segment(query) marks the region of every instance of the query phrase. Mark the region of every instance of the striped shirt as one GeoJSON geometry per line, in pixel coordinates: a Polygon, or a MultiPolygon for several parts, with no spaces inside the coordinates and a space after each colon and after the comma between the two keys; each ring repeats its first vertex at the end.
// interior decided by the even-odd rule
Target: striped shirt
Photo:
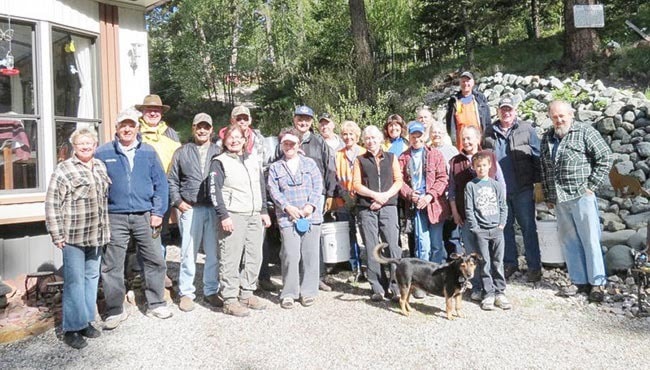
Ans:
{"type": "Polygon", "coordinates": [[[99,247],[107,244],[110,238],[110,232],[108,216],[108,190],[111,182],[108,176],[104,163],[97,159],[92,158],[92,169],[74,156],[58,164],[56,169],[52,175],[47,191],[45,203],[46,226],[54,244],[62,242],[80,247],[99,247]]]}
{"type": "Polygon", "coordinates": [[[608,174],[613,161],[611,150],[598,132],[590,126],[573,122],[568,133],[561,139],[557,138],[553,127],[543,135],[541,149],[542,184],[546,201],[552,203],[561,203],[581,197],[588,189],[595,193],[608,174]]]}

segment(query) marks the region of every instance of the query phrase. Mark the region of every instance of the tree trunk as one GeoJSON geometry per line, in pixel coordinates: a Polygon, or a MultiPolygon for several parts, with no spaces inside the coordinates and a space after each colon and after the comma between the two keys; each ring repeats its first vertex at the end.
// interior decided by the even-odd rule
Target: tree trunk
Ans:
{"type": "Polygon", "coordinates": [[[201,25],[196,18],[193,21],[194,31],[198,34],[201,45],[203,46],[199,52],[202,56],[203,68],[205,72],[206,86],[210,100],[218,101],[218,83],[219,79],[214,73],[214,67],[213,69],[210,55],[207,51],[207,39],[204,31],[201,25]]]}
{"type": "Polygon", "coordinates": [[[592,5],[596,4],[596,0],[564,0],[564,15],[565,27],[564,54],[562,60],[564,67],[568,70],[574,69],[581,66],[583,62],[598,50],[600,42],[599,36],[594,28],[575,28],[574,22],[573,5],[592,5]]]}
{"type": "Polygon", "coordinates": [[[364,0],[349,0],[349,6],[351,21],[352,34],[355,48],[356,64],[356,84],[359,99],[370,104],[374,103],[374,76],[375,70],[370,41],[370,34],[365,9],[364,0]]]}
{"type": "Polygon", "coordinates": [[[538,39],[541,37],[539,25],[539,0],[531,0],[531,17],[532,35],[534,39],[538,39]]]}
{"type": "Polygon", "coordinates": [[[464,19],[463,25],[465,36],[465,43],[466,65],[466,69],[472,69],[474,65],[474,42],[469,22],[469,18],[467,8],[463,5],[462,10],[463,21],[464,19]]]}

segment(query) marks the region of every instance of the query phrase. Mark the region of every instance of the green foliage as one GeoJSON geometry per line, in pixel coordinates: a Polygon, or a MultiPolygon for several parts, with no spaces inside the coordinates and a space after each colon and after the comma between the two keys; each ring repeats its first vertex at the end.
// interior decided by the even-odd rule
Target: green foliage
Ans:
{"type": "Polygon", "coordinates": [[[552,89],[551,93],[554,100],[561,100],[566,101],[574,105],[578,103],[588,103],[590,100],[587,92],[583,91],[577,92],[572,89],[569,85],[565,85],[562,89],[552,89]]]}

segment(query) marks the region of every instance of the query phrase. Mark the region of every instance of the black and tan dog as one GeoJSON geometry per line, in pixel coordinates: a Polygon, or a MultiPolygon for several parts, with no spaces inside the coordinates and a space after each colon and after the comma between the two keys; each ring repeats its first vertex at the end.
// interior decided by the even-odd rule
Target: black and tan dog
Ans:
{"type": "Polygon", "coordinates": [[[471,288],[470,280],[473,276],[478,262],[482,257],[475,253],[468,255],[451,254],[452,262],[438,264],[415,258],[392,259],[383,257],[381,252],[388,244],[382,243],[375,247],[374,256],[380,264],[396,264],[395,278],[400,289],[400,307],[403,314],[408,317],[411,308],[409,304],[410,295],[415,288],[419,288],[429,293],[444,296],[446,303],[446,315],[449,320],[454,320],[453,313],[455,307],[455,316],[462,317],[461,311],[462,294],[467,288],[471,288]]]}

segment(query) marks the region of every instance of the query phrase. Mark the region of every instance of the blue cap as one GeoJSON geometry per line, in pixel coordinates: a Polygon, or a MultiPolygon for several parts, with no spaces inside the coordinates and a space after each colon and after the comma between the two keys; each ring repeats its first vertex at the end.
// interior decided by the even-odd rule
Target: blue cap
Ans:
{"type": "Polygon", "coordinates": [[[313,118],[314,117],[314,113],[312,109],[310,107],[306,106],[299,106],[295,109],[294,114],[295,115],[304,115],[309,116],[313,118]]]}
{"type": "Polygon", "coordinates": [[[408,133],[411,134],[416,133],[414,132],[419,132],[423,134],[424,134],[425,130],[425,128],[423,124],[417,121],[410,121],[408,125],[408,133]]]}

